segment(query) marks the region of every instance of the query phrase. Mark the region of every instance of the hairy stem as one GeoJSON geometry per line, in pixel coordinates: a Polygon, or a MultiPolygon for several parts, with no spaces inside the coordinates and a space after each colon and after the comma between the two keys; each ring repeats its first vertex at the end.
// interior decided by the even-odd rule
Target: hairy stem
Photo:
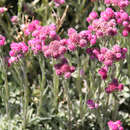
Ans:
{"type": "Polygon", "coordinates": [[[40,67],[42,74],[42,79],[40,81],[40,99],[38,108],[37,115],[40,115],[41,109],[42,109],[43,97],[44,88],[46,83],[45,74],[45,64],[44,60],[40,55],[39,60],[40,67]]]}
{"type": "Polygon", "coordinates": [[[22,66],[21,64],[21,67],[23,75],[23,83],[24,95],[24,99],[23,112],[24,117],[23,120],[23,130],[27,129],[26,128],[27,122],[27,112],[29,101],[29,93],[28,82],[26,70],[25,65],[25,61],[22,66]]]}
{"type": "Polygon", "coordinates": [[[67,101],[68,113],[68,120],[69,120],[68,124],[68,128],[66,129],[71,130],[72,130],[72,126],[71,117],[71,109],[72,109],[70,100],[69,89],[69,80],[65,80],[64,83],[65,97],[67,101]]]}

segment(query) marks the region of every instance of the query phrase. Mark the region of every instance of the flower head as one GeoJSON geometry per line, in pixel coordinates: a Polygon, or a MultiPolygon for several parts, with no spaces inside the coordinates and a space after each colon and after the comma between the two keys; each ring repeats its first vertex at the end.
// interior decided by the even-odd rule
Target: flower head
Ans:
{"type": "Polygon", "coordinates": [[[93,109],[98,108],[98,104],[96,102],[95,104],[93,100],[87,100],[87,106],[91,109],[93,109]]]}
{"type": "Polygon", "coordinates": [[[5,44],[5,37],[1,35],[0,36],[0,46],[6,45],[5,44]]]}
{"type": "Polygon", "coordinates": [[[124,128],[122,126],[122,122],[119,120],[118,120],[114,122],[113,121],[109,121],[108,124],[109,129],[112,130],[124,130],[124,128]]]}

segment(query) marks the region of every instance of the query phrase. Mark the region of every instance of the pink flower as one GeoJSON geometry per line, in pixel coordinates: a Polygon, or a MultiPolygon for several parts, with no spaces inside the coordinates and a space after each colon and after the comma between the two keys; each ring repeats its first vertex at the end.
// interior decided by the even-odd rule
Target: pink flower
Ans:
{"type": "Polygon", "coordinates": [[[34,32],[34,31],[38,29],[38,30],[42,28],[38,28],[40,27],[40,21],[36,20],[34,20],[30,23],[21,25],[21,30],[24,31],[25,36],[27,36],[34,32]]]}
{"type": "Polygon", "coordinates": [[[56,6],[59,6],[65,3],[65,0],[52,0],[54,1],[56,6]]]}
{"type": "Polygon", "coordinates": [[[107,77],[107,70],[105,68],[101,68],[98,72],[98,73],[101,77],[104,81],[107,77]]]}
{"type": "Polygon", "coordinates": [[[107,8],[104,12],[101,12],[100,17],[101,18],[95,19],[94,19],[88,29],[89,29],[93,32],[95,32],[97,38],[103,37],[106,36],[113,36],[117,34],[117,30],[116,25],[117,24],[115,18],[114,20],[115,14],[115,13],[111,8],[107,8]]]}
{"type": "Polygon", "coordinates": [[[44,55],[45,55],[46,52],[49,52],[50,53],[50,57],[51,56],[54,58],[58,58],[63,55],[64,55],[67,50],[65,46],[60,43],[62,42],[55,40],[49,43],[51,44],[48,45],[48,49],[47,47],[46,50],[43,51],[44,55]]]}
{"type": "Polygon", "coordinates": [[[4,45],[5,45],[5,37],[1,35],[0,36],[0,47],[4,45]]]}
{"type": "Polygon", "coordinates": [[[67,79],[71,77],[71,73],[70,72],[66,72],[64,75],[64,78],[67,79]]]}
{"type": "Polygon", "coordinates": [[[69,28],[68,31],[68,35],[69,37],[73,34],[78,32],[73,28],[69,28]]]}
{"type": "Polygon", "coordinates": [[[80,47],[82,48],[86,47],[87,43],[87,40],[83,39],[82,38],[79,42],[80,47]]]}
{"type": "Polygon", "coordinates": [[[111,83],[110,82],[108,86],[105,90],[108,94],[116,91],[122,91],[124,87],[123,84],[119,84],[117,79],[113,79],[111,83]]]}
{"type": "Polygon", "coordinates": [[[122,9],[123,9],[129,5],[129,3],[130,5],[129,0],[105,0],[105,4],[110,5],[111,4],[113,6],[117,6],[121,8],[122,9]]]}
{"type": "Polygon", "coordinates": [[[123,84],[119,84],[118,87],[118,91],[122,91],[124,87],[124,85],[123,84]]]}
{"type": "Polygon", "coordinates": [[[91,109],[95,109],[96,108],[97,109],[98,108],[98,104],[94,103],[94,101],[92,100],[87,100],[86,105],[87,103],[87,106],[91,109]]]}
{"type": "Polygon", "coordinates": [[[68,45],[67,46],[68,50],[73,51],[77,50],[76,49],[76,45],[68,41],[68,45]]]}
{"type": "Polygon", "coordinates": [[[105,20],[106,21],[108,21],[114,17],[114,11],[110,8],[105,8],[107,9],[103,12],[101,12],[101,18],[105,20]]]}
{"type": "Polygon", "coordinates": [[[109,121],[108,124],[109,129],[112,130],[124,130],[122,126],[122,122],[119,120],[118,120],[114,122],[113,121],[109,121]]]}
{"type": "Polygon", "coordinates": [[[73,66],[70,67],[70,71],[72,74],[75,70],[75,67],[73,66]]]}
{"type": "Polygon", "coordinates": [[[0,7],[0,14],[1,14],[7,11],[8,9],[5,7],[0,7]]]}
{"type": "Polygon", "coordinates": [[[89,15],[88,19],[87,17],[86,20],[88,22],[90,22],[97,18],[98,16],[97,12],[91,12],[89,15]]]}
{"type": "Polygon", "coordinates": [[[8,60],[8,66],[10,67],[12,63],[19,61],[18,60],[18,58],[16,57],[10,57],[8,60]]]}
{"type": "Polygon", "coordinates": [[[128,30],[124,29],[122,33],[123,36],[126,37],[128,36],[128,30]]]}
{"type": "Polygon", "coordinates": [[[11,50],[10,49],[9,55],[11,56],[8,61],[8,62],[10,66],[13,62],[18,61],[18,59],[24,56],[28,51],[28,47],[24,42],[20,42],[18,43],[12,42],[10,46],[11,50]]]}
{"type": "Polygon", "coordinates": [[[66,60],[63,56],[60,60],[61,60],[61,63],[55,64],[54,67],[56,71],[56,74],[59,75],[64,75],[64,79],[65,78],[67,79],[71,77],[71,72],[72,74],[75,70],[75,67],[74,66],[70,66],[68,63],[67,58],[66,60]]]}
{"type": "Polygon", "coordinates": [[[29,39],[28,44],[31,48],[34,53],[35,54],[39,54],[37,53],[42,51],[42,45],[40,44],[42,44],[40,39],[35,38],[30,40],[29,39]]]}
{"type": "Polygon", "coordinates": [[[127,49],[126,51],[122,51],[126,48],[122,48],[118,45],[116,44],[111,48],[113,49],[107,49],[109,48],[102,47],[98,53],[96,55],[97,59],[101,62],[106,66],[108,67],[112,66],[112,64],[116,62],[125,58],[126,57],[127,49]]]}
{"type": "Polygon", "coordinates": [[[14,25],[15,24],[18,22],[18,17],[16,16],[12,16],[11,21],[14,25]]]}

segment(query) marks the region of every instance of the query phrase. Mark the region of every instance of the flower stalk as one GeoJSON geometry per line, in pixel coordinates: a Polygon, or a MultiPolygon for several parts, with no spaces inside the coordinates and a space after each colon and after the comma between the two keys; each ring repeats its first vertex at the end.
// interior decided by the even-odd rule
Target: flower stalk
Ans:
{"type": "Polygon", "coordinates": [[[39,56],[39,61],[40,67],[42,74],[42,78],[41,76],[42,79],[40,81],[40,99],[37,111],[37,115],[40,115],[42,107],[43,99],[43,94],[46,82],[46,81],[45,77],[46,79],[45,74],[45,65],[44,58],[41,56],[39,56]]]}
{"type": "Polygon", "coordinates": [[[67,102],[68,114],[68,126],[67,130],[72,130],[72,125],[71,116],[71,112],[72,108],[70,99],[69,88],[69,81],[70,80],[66,79],[64,81],[64,88],[65,92],[63,93],[65,93],[65,97],[67,102]]]}
{"type": "Polygon", "coordinates": [[[5,97],[6,95],[5,100],[5,104],[7,117],[8,121],[10,119],[10,115],[9,106],[9,92],[8,83],[7,70],[7,65],[5,63],[4,58],[2,53],[2,49],[0,47],[0,55],[1,53],[0,60],[1,66],[2,68],[1,69],[4,76],[5,84],[4,83],[5,93],[5,97]]]}
{"type": "Polygon", "coordinates": [[[27,73],[25,65],[25,61],[24,60],[22,65],[21,63],[21,68],[23,76],[23,82],[24,96],[24,100],[23,104],[24,102],[23,107],[23,117],[24,115],[23,120],[23,130],[25,130],[27,126],[27,113],[29,101],[30,96],[29,98],[29,91],[28,84],[27,73]]]}

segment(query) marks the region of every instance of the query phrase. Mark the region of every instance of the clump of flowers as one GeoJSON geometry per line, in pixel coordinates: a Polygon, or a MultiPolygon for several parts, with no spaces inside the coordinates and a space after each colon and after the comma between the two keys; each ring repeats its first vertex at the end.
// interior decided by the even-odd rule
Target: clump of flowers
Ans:
{"type": "Polygon", "coordinates": [[[39,27],[40,23],[38,20],[34,20],[30,23],[28,23],[21,25],[21,30],[24,31],[24,35],[27,36],[29,35],[39,27]]]}
{"type": "Polygon", "coordinates": [[[73,51],[78,47],[84,48],[87,47],[87,46],[90,41],[90,45],[95,45],[96,43],[96,39],[97,39],[96,35],[92,34],[92,32],[88,30],[84,30],[78,33],[74,28],[70,28],[69,30],[68,28],[68,35],[69,37],[67,41],[68,50],[73,51]]]}
{"type": "Polygon", "coordinates": [[[123,11],[125,10],[121,10],[117,12],[115,12],[115,17],[117,24],[122,25],[123,31],[122,30],[122,34],[124,37],[128,36],[128,33],[130,33],[130,17],[127,12],[123,11]]]}
{"type": "Polygon", "coordinates": [[[88,18],[86,20],[91,24],[88,26],[88,30],[96,34],[97,38],[103,37],[106,36],[114,36],[118,33],[117,26],[118,25],[120,25],[123,31],[122,30],[122,34],[124,37],[128,36],[128,34],[130,31],[130,17],[126,11],[122,10],[115,12],[110,8],[106,8],[106,10],[102,12],[101,13],[99,18],[97,18],[98,16],[99,15],[95,12],[91,12],[88,18]]]}
{"type": "MultiPolygon", "coordinates": [[[[51,54],[49,54],[50,50],[53,50],[49,48],[52,48],[52,44],[54,48],[54,46],[53,42],[50,41],[55,41],[56,44],[56,41],[54,40],[57,40],[57,45],[60,46],[61,41],[60,43],[58,42],[60,39],[61,38],[57,35],[56,30],[56,26],[53,24],[52,24],[45,26],[41,26],[39,21],[37,20],[33,20],[31,23],[23,25],[22,28],[22,29],[24,32],[25,36],[27,36],[31,35],[32,36],[32,40],[31,38],[28,42],[29,47],[31,48],[35,55],[38,54],[38,53],[43,51],[44,55],[47,57],[51,56],[51,54]],[[50,44],[51,42],[51,46],[50,44]]],[[[60,47],[60,51],[62,51],[61,49],[63,49],[64,48],[61,48],[60,47]]]]}
{"type": "Polygon", "coordinates": [[[91,22],[97,18],[98,16],[97,12],[93,11],[93,13],[92,11],[86,19],[86,21],[90,23],[91,22]]]}
{"type": "Polygon", "coordinates": [[[86,53],[89,54],[90,58],[93,59],[97,58],[97,56],[99,53],[99,49],[95,48],[90,48],[92,47],[86,49],[86,53]]]}
{"type": "Polygon", "coordinates": [[[107,88],[105,90],[108,94],[116,91],[122,91],[124,87],[124,85],[123,84],[119,84],[117,79],[113,79],[111,83],[109,83],[107,88]]]}
{"type": "Polygon", "coordinates": [[[1,35],[0,36],[0,46],[6,45],[5,44],[5,37],[1,35]]]}
{"type": "Polygon", "coordinates": [[[122,126],[122,122],[119,120],[118,120],[114,122],[112,121],[110,121],[108,122],[109,130],[124,130],[124,128],[122,126]]]}
{"type": "Polygon", "coordinates": [[[91,109],[97,109],[98,108],[98,104],[96,103],[92,100],[87,100],[86,105],[87,103],[87,106],[91,109]]]}
{"type": "Polygon", "coordinates": [[[11,49],[9,53],[10,57],[8,61],[9,65],[10,65],[14,62],[19,60],[19,58],[23,57],[28,51],[28,47],[24,42],[20,42],[18,43],[12,42],[10,46],[11,49]]]}
{"type": "Polygon", "coordinates": [[[122,48],[118,45],[116,44],[111,48],[113,49],[109,49],[105,47],[100,48],[102,49],[87,48],[86,52],[92,57],[95,58],[97,58],[99,62],[101,62],[107,67],[112,66],[113,63],[121,60],[125,59],[127,51],[127,48],[122,48]]]}
{"type": "Polygon", "coordinates": [[[55,65],[54,67],[56,71],[57,76],[58,75],[64,75],[64,76],[66,79],[71,77],[71,72],[72,74],[75,70],[75,67],[74,66],[70,66],[68,63],[68,62],[66,58],[62,58],[60,63],[56,64],[55,65]]]}
{"type": "Polygon", "coordinates": [[[110,5],[117,6],[121,8],[122,9],[123,9],[129,5],[130,4],[129,0],[105,0],[105,4],[110,5]]]}
{"type": "Polygon", "coordinates": [[[117,34],[116,21],[114,18],[114,12],[111,8],[107,8],[104,12],[101,12],[100,17],[101,18],[97,18],[98,14],[97,16],[96,12],[92,12],[93,15],[92,16],[90,15],[87,19],[88,23],[90,21],[92,22],[90,26],[88,28],[90,31],[95,33],[97,37],[98,38],[106,36],[113,36],[117,34]]]}
{"type": "Polygon", "coordinates": [[[2,14],[8,10],[6,7],[0,7],[0,14],[2,14]]]}
{"type": "Polygon", "coordinates": [[[100,52],[96,53],[96,55],[99,61],[101,62],[106,66],[112,66],[113,63],[118,61],[121,60],[125,59],[127,50],[126,48],[122,48],[118,45],[116,44],[111,48],[113,49],[109,49],[104,47],[100,49],[100,52]]]}
{"type": "Polygon", "coordinates": [[[64,54],[67,50],[67,48],[62,44],[63,43],[57,40],[53,40],[55,41],[51,41],[48,46],[46,45],[47,46],[43,46],[43,52],[45,56],[45,57],[49,57],[58,58],[62,56],[63,54],[64,56],[64,54]]]}
{"type": "Polygon", "coordinates": [[[29,39],[28,44],[29,46],[34,53],[35,55],[42,51],[42,43],[40,39],[34,38],[30,40],[29,39]]]}
{"type": "Polygon", "coordinates": [[[103,63],[104,66],[98,71],[99,74],[104,81],[107,77],[108,68],[112,66],[115,62],[117,62],[121,60],[124,60],[126,56],[127,50],[127,48],[121,48],[119,45],[115,44],[112,48],[113,49],[109,49],[105,47],[100,48],[102,49],[96,48],[88,48],[86,49],[86,53],[89,54],[91,59],[98,59],[99,62],[103,63]]]}
{"type": "Polygon", "coordinates": [[[108,68],[106,67],[101,67],[103,68],[99,69],[98,73],[101,77],[104,81],[107,77],[108,68]]]}
{"type": "Polygon", "coordinates": [[[56,30],[56,25],[54,24],[49,24],[51,25],[43,26],[39,26],[41,25],[36,26],[36,27],[32,33],[32,37],[34,37],[41,40],[46,44],[48,44],[48,41],[49,43],[51,39],[51,41],[54,40],[60,40],[60,37],[57,35],[56,30]]]}

